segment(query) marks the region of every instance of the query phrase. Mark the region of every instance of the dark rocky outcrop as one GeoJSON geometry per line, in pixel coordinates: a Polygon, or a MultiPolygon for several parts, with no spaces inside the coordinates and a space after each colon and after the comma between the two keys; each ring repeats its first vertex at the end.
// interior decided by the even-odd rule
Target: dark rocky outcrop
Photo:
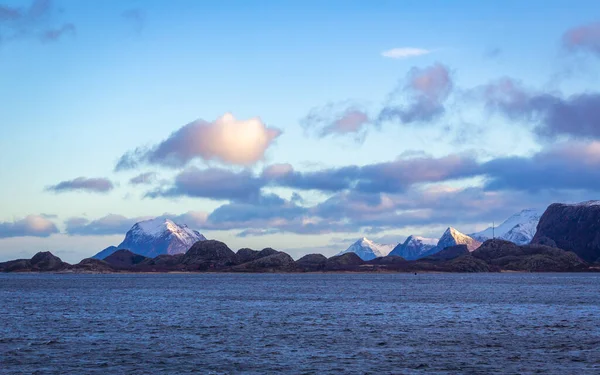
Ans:
{"type": "Polygon", "coordinates": [[[500,271],[499,267],[491,266],[488,263],[469,254],[468,254],[453,259],[446,263],[442,269],[442,271],[449,272],[464,272],[468,273],[485,272],[491,272],[500,271]]]}
{"type": "Polygon", "coordinates": [[[473,257],[481,260],[492,266],[505,270],[539,272],[569,272],[584,271],[589,269],[588,265],[574,253],[543,245],[531,245],[519,246],[511,242],[497,239],[486,241],[476,250],[472,254],[473,257]]]}
{"type": "Polygon", "coordinates": [[[182,261],[184,254],[176,254],[174,255],[164,254],[158,256],[154,258],[147,258],[135,266],[135,271],[150,272],[158,272],[181,271],[185,271],[185,267],[182,263],[182,261]]]}
{"type": "Polygon", "coordinates": [[[69,271],[80,273],[110,273],[115,271],[115,268],[105,261],[93,258],[86,258],[77,264],[73,265],[69,268],[69,271]]]}
{"type": "Polygon", "coordinates": [[[245,272],[291,272],[297,270],[296,264],[291,256],[283,252],[276,252],[269,251],[270,255],[262,256],[255,260],[232,267],[232,271],[245,272]]]}
{"type": "Polygon", "coordinates": [[[327,259],[324,269],[327,271],[357,271],[361,265],[366,264],[356,253],[351,252],[349,253],[345,253],[341,255],[331,257],[327,259]]]}
{"type": "Polygon", "coordinates": [[[307,272],[316,272],[324,270],[327,259],[324,255],[320,254],[309,254],[302,257],[296,261],[296,265],[299,270],[307,272]]]}
{"type": "Polygon", "coordinates": [[[405,264],[409,261],[400,256],[394,255],[388,255],[388,256],[376,258],[367,262],[368,263],[374,265],[388,265],[405,264]]]}
{"type": "Polygon", "coordinates": [[[5,272],[55,272],[67,269],[70,265],[64,262],[58,257],[49,252],[39,252],[30,259],[21,259],[0,263],[0,271],[5,272]]]}
{"type": "Polygon", "coordinates": [[[32,257],[30,261],[31,266],[33,271],[58,271],[66,268],[70,265],[61,260],[59,257],[55,256],[50,252],[46,251],[47,252],[39,252],[32,257]]]}
{"type": "Polygon", "coordinates": [[[464,243],[459,245],[451,246],[445,248],[439,252],[427,257],[427,259],[436,260],[450,260],[464,255],[468,255],[470,253],[468,247],[464,243]]]}
{"type": "Polygon", "coordinates": [[[588,262],[595,262],[599,260],[600,256],[600,201],[591,201],[573,205],[556,203],[549,206],[542,216],[538,224],[536,233],[531,244],[542,244],[551,245],[550,240],[559,248],[565,250],[572,251],[584,260],[588,262]]]}
{"type": "Polygon", "coordinates": [[[256,260],[258,255],[259,251],[248,248],[242,248],[237,251],[236,254],[237,259],[240,263],[244,263],[249,262],[256,260]]]}
{"type": "Polygon", "coordinates": [[[184,254],[181,261],[187,270],[196,270],[200,271],[215,270],[233,266],[239,263],[236,255],[227,245],[222,242],[214,240],[198,241],[184,254]]]}
{"type": "Polygon", "coordinates": [[[251,262],[258,259],[279,253],[279,252],[271,248],[266,248],[260,251],[255,250],[247,248],[242,248],[236,254],[238,263],[244,263],[251,262]]]}
{"type": "Polygon", "coordinates": [[[536,241],[534,244],[544,245],[546,246],[558,248],[555,241],[549,238],[544,236],[540,236],[536,241]]]}
{"type": "Polygon", "coordinates": [[[31,265],[29,259],[19,259],[10,261],[0,263],[0,272],[27,272],[31,271],[31,265]]]}
{"type": "Polygon", "coordinates": [[[103,259],[106,262],[115,268],[122,269],[130,269],[136,265],[141,263],[148,259],[147,257],[137,254],[125,249],[122,249],[115,252],[103,259]]]}

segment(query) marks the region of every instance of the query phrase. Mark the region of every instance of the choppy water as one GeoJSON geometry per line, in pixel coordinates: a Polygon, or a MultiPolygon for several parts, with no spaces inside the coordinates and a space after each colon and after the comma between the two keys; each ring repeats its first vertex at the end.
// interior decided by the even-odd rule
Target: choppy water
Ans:
{"type": "Polygon", "coordinates": [[[600,274],[507,274],[487,275],[432,274],[428,275],[328,274],[247,275],[229,274],[79,275],[6,275],[0,275],[0,373],[79,374],[224,373],[385,373],[411,374],[428,373],[452,374],[461,373],[600,373],[600,274]]]}

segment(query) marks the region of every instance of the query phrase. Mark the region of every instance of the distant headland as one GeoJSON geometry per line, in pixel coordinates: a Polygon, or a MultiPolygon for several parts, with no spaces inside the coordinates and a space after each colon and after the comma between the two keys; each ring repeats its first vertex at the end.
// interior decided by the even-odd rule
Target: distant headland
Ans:
{"type": "MultiPolygon", "coordinates": [[[[201,234],[184,226],[179,226],[168,220],[138,223],[128,232],[122,245],[110,247],[76,264],[68,264],[49,252],[40,252],[30,259],[21,259],[0,263],[0,272],[116,273],[123,272],[242,272],[250,273],[285,272],[494,272],[511,271],[534,272],[594,272],[600,270],[600,201],[590,201],[577,204],[564,204],[556,203],[549,206],[539,220],[535,233],[530,243],[521,244],[498,238],[487,239],[482,243],[449,227],[436,246],[428,246],[422,257],[407,260],[391,251],[386,255],[367,260],[358,255],[359,251],[348,251],[328,258],[320,254],[310,254],[296,260],[286,253],[269,248],[255,250],[244,248],[234,252],[223,242],[205,239],[201,234]]],[[[411,239],[422,244],[422,240],[411,239]]]]}

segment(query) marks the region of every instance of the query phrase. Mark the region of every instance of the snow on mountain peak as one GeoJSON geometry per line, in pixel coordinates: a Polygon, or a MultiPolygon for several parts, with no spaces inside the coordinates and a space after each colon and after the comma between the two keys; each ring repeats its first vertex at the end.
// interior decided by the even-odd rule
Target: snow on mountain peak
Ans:
{"type": "Polygon", "coordinates": [[[170,219],[158,217],[158,218],[148,220],[137,223],[132,227],[131,231],[139,235],[145,235],[151,237],[159,237],[169,235],[175,237],[185,245],[190,246],[200,240],[205,240],[206,238],[198,232],[190,229],[185,224],[181,225],[177,224],[170,219]]]}
{"type": "Polygon", "coordinates": [[[400,256],[407,260],[413,260],[418,259],[428,252],[437,245],[438,241],[437,239],[429,238],[418,236],[411,235],[406,239],[404,243],[398,244],[389,255],[393,255],[400,256]]]}
{"type": "Polygon", "coordinates": [[[529,243],[535,234],[538,222],[539,222],[541,215],[540,211],[536,209],[531,208],[525,209],[511,216],[499,225],[494,227],[489,227],[482,231],[471,234],[471,237],[483,242],[494,237],[510,241],[520,245],[529,243]]]}
{"type": "Polygon", "coordinates": [[[591,201],[579,202],[581,203],[572,204],[572,206],[595,206],[600,205],[600,200],[589,200],[591,201]]]}
{"type": "Polygon", "coordinates": [[[419,242],[425,244],[432,245],[436,245],[438,241],[438,239],[434,238],[428,238],[420,236],[411,235],[406,239],[410,242],[419,242]]]}
{"type": "Polygon", "coordinates": [[[187,225],[181,225],[177,224],[171,220],[163,217],[142,221],[137,223],[127,232],[123,241],[114,249],[108,248],[94,256],[95,258],[102,259],[118,249],[127,249],[137,254],[152,257],[163,254],[174,254],[185,253],[195,242],[206,240],[204,236],[198,232],[187,227],[187,225]]]}
{"type": "Polygon", "coordinates": [[[136,225],[140,230],[149,235],[154,236],[159,236],[166,231],[176,231],[178,226],[174,222],[169,219],[159,217],[159,218],[152,219],[136,223],[134,226],[135,229],[136,225]]]}
{"type": "Polygon", "coordinates": [[[438,242],[436,252],[442,250],[447,247],[452,246],[463,244],[468,246],[469,251],[473,251],[481,245],[481,243],[469,236],[464,234],[452,227],[449,227],[444,233],[438,242]]]}
{"type": "Polygon", "coordinates": [[[345,250],[336,255],[341,255],[346,253],[353,252],[357,254],[361,259],[366,260],[371,260],[375,258],[380,257],[387,256],[394,248],[397,244],[379,244],[366,238],[367,237],[363,237],[351,245],[345,250]]]}

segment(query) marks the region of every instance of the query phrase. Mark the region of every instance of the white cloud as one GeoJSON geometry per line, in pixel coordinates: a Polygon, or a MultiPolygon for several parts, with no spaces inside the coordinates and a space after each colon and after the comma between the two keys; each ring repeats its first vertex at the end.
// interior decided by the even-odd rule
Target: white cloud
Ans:
{"type": "Polygon", "coordinates": [[[427,49],[407,47],[400,48],[394,48],[383,52],[380,54],[384,57],[396,59],[400,59],[425,55],[431,53],[432,51],[427,49]]]}

